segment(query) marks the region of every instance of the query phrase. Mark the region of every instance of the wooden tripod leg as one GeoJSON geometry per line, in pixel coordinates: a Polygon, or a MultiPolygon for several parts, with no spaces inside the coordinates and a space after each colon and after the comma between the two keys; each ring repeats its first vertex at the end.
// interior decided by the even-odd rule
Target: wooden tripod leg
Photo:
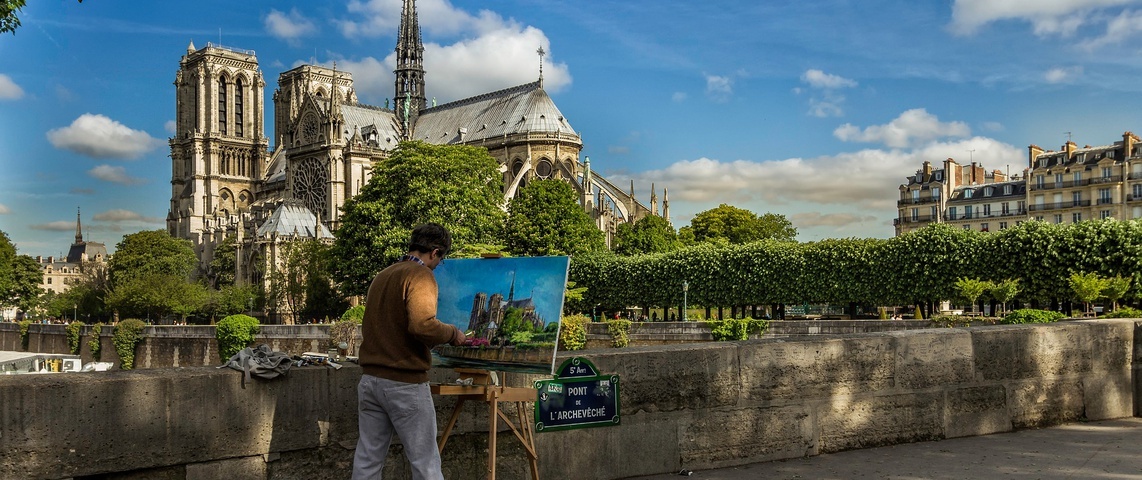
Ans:
{"type": "Polygon", "coordinates": [[[439,453],[442,454],[446,443],[457,420],[465,400],[464,398],[458,398],[448,422],[442,434],[442,437],[438,446],[439,453]]]}
{"type": "Polygon", "coordinates": [[[537,457],[537,453],[535,449],[534,436],[525,406],[525,402],[515,402],[521,428],[524,440],[525,448],[528,457],[532,480],[539,480],[537,457]]]}
{"type": "Polygon", "coordinates": [[[496,440],[498,416],[499,416],[498,407],[498,399],[495,391],[495,387],[489,387],[490,393],[488,398],[490,410],[489,415],[488,466],[488,480],[495,480],[496,460],[496,440]]]}

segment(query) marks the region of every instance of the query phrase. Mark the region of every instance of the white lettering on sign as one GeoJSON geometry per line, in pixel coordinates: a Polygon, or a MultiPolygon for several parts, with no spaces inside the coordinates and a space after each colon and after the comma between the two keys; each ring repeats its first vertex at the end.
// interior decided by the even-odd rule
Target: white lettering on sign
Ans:
{"type": "Polygon", "coordinates": [[[550,419],[552,421],[574,419],[588,419],[600,417],[604,417],[606,414],[606,409],[601,407],[599,408],[589,408],[573,410],[559,411],[553,411],[549,413],[550,419]]]}
{"type": "Polygon", "coordinates": [[[571,365],[570,368],[570,373],[573,375],[585,374],[588,373],[588,369],[585,367],[571,365]]]}
{"type": "Polygon", "coordinates": [[[562,384],[558,384],[552,383],[553,384],[548,384],[548,392],[553,393],[562,393],[563,389],[563,385],[562,384]]]}
{"type": "Polygon", "coordinates": [[[586,386],[579,387],[567,387],[567,395],[571,396],[580,395],[586,395],[588,387],[586,386]]]}

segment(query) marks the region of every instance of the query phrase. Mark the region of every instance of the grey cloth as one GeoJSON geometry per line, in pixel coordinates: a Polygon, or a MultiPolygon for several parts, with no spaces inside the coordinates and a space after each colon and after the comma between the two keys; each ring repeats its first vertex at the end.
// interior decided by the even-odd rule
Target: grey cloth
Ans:
{"type": "Polygon", "coordinates": [[[352,480],[380,480],[393,434],[398,434],[412,468],[412,478],[418,480],[442,480],[441,463],[436,436],[437,432],[436,413],[428,383],[405,383],[363,374],[358,386],[359,412],[359,436],[354,457],[352,480]]]}
{"type": "Polygon", "coordinates": [[[292,364],[290,356],[283,352],[273,352],[268,345],[261,344],[255,347],[246,347],[230,358],[228,362],[218,368],[229,367],[243,372],[242,383],[244,389],[247,382],[254,376],[265,379],[272,379],[287,373],[292,364]]]}

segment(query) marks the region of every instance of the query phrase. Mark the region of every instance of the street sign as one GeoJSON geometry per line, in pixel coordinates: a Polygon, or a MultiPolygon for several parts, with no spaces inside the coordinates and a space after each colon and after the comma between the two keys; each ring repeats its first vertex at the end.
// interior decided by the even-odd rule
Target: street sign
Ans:
{"type": "Polygon", "coordinates": [[[615,375],[600,375],[595,367],[590,361],[577,357],[564,361],[558,373],[553,379],[536,381],[537,397],[535,404],[535,430],[539,432],[618,425],[620,421],[619,396],[619,377],[615,375]]]}

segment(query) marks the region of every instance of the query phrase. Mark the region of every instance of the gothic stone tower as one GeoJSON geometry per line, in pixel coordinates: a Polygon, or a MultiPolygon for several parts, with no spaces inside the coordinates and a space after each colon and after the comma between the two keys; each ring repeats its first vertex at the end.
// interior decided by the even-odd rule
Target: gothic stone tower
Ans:
{"type": "Polygon", "coordinates": [[[396,48],[395,93],[393,110],[398,118],[405,139],[411,139],[413,130],[421,111],[428,107],[425,92],[425,73],[423,65],[423,47],[414,0],[404,0],[396,48]]]}
{"type": "Polygon", "coordinates": [[[264,82],[254,52],[210,45],[197,50],[191,42],[176,74],[176,132],[170,140],[172,167],[172,197],[167,219],[167,229],[172,236],[191,239],[201,260],[212,258],[212,252],[204,252],[213,243],[202,237],[202,232],[233,221],[254,202],[259,182],[265,175],[268,141],[264,136],[264,82]]]}

